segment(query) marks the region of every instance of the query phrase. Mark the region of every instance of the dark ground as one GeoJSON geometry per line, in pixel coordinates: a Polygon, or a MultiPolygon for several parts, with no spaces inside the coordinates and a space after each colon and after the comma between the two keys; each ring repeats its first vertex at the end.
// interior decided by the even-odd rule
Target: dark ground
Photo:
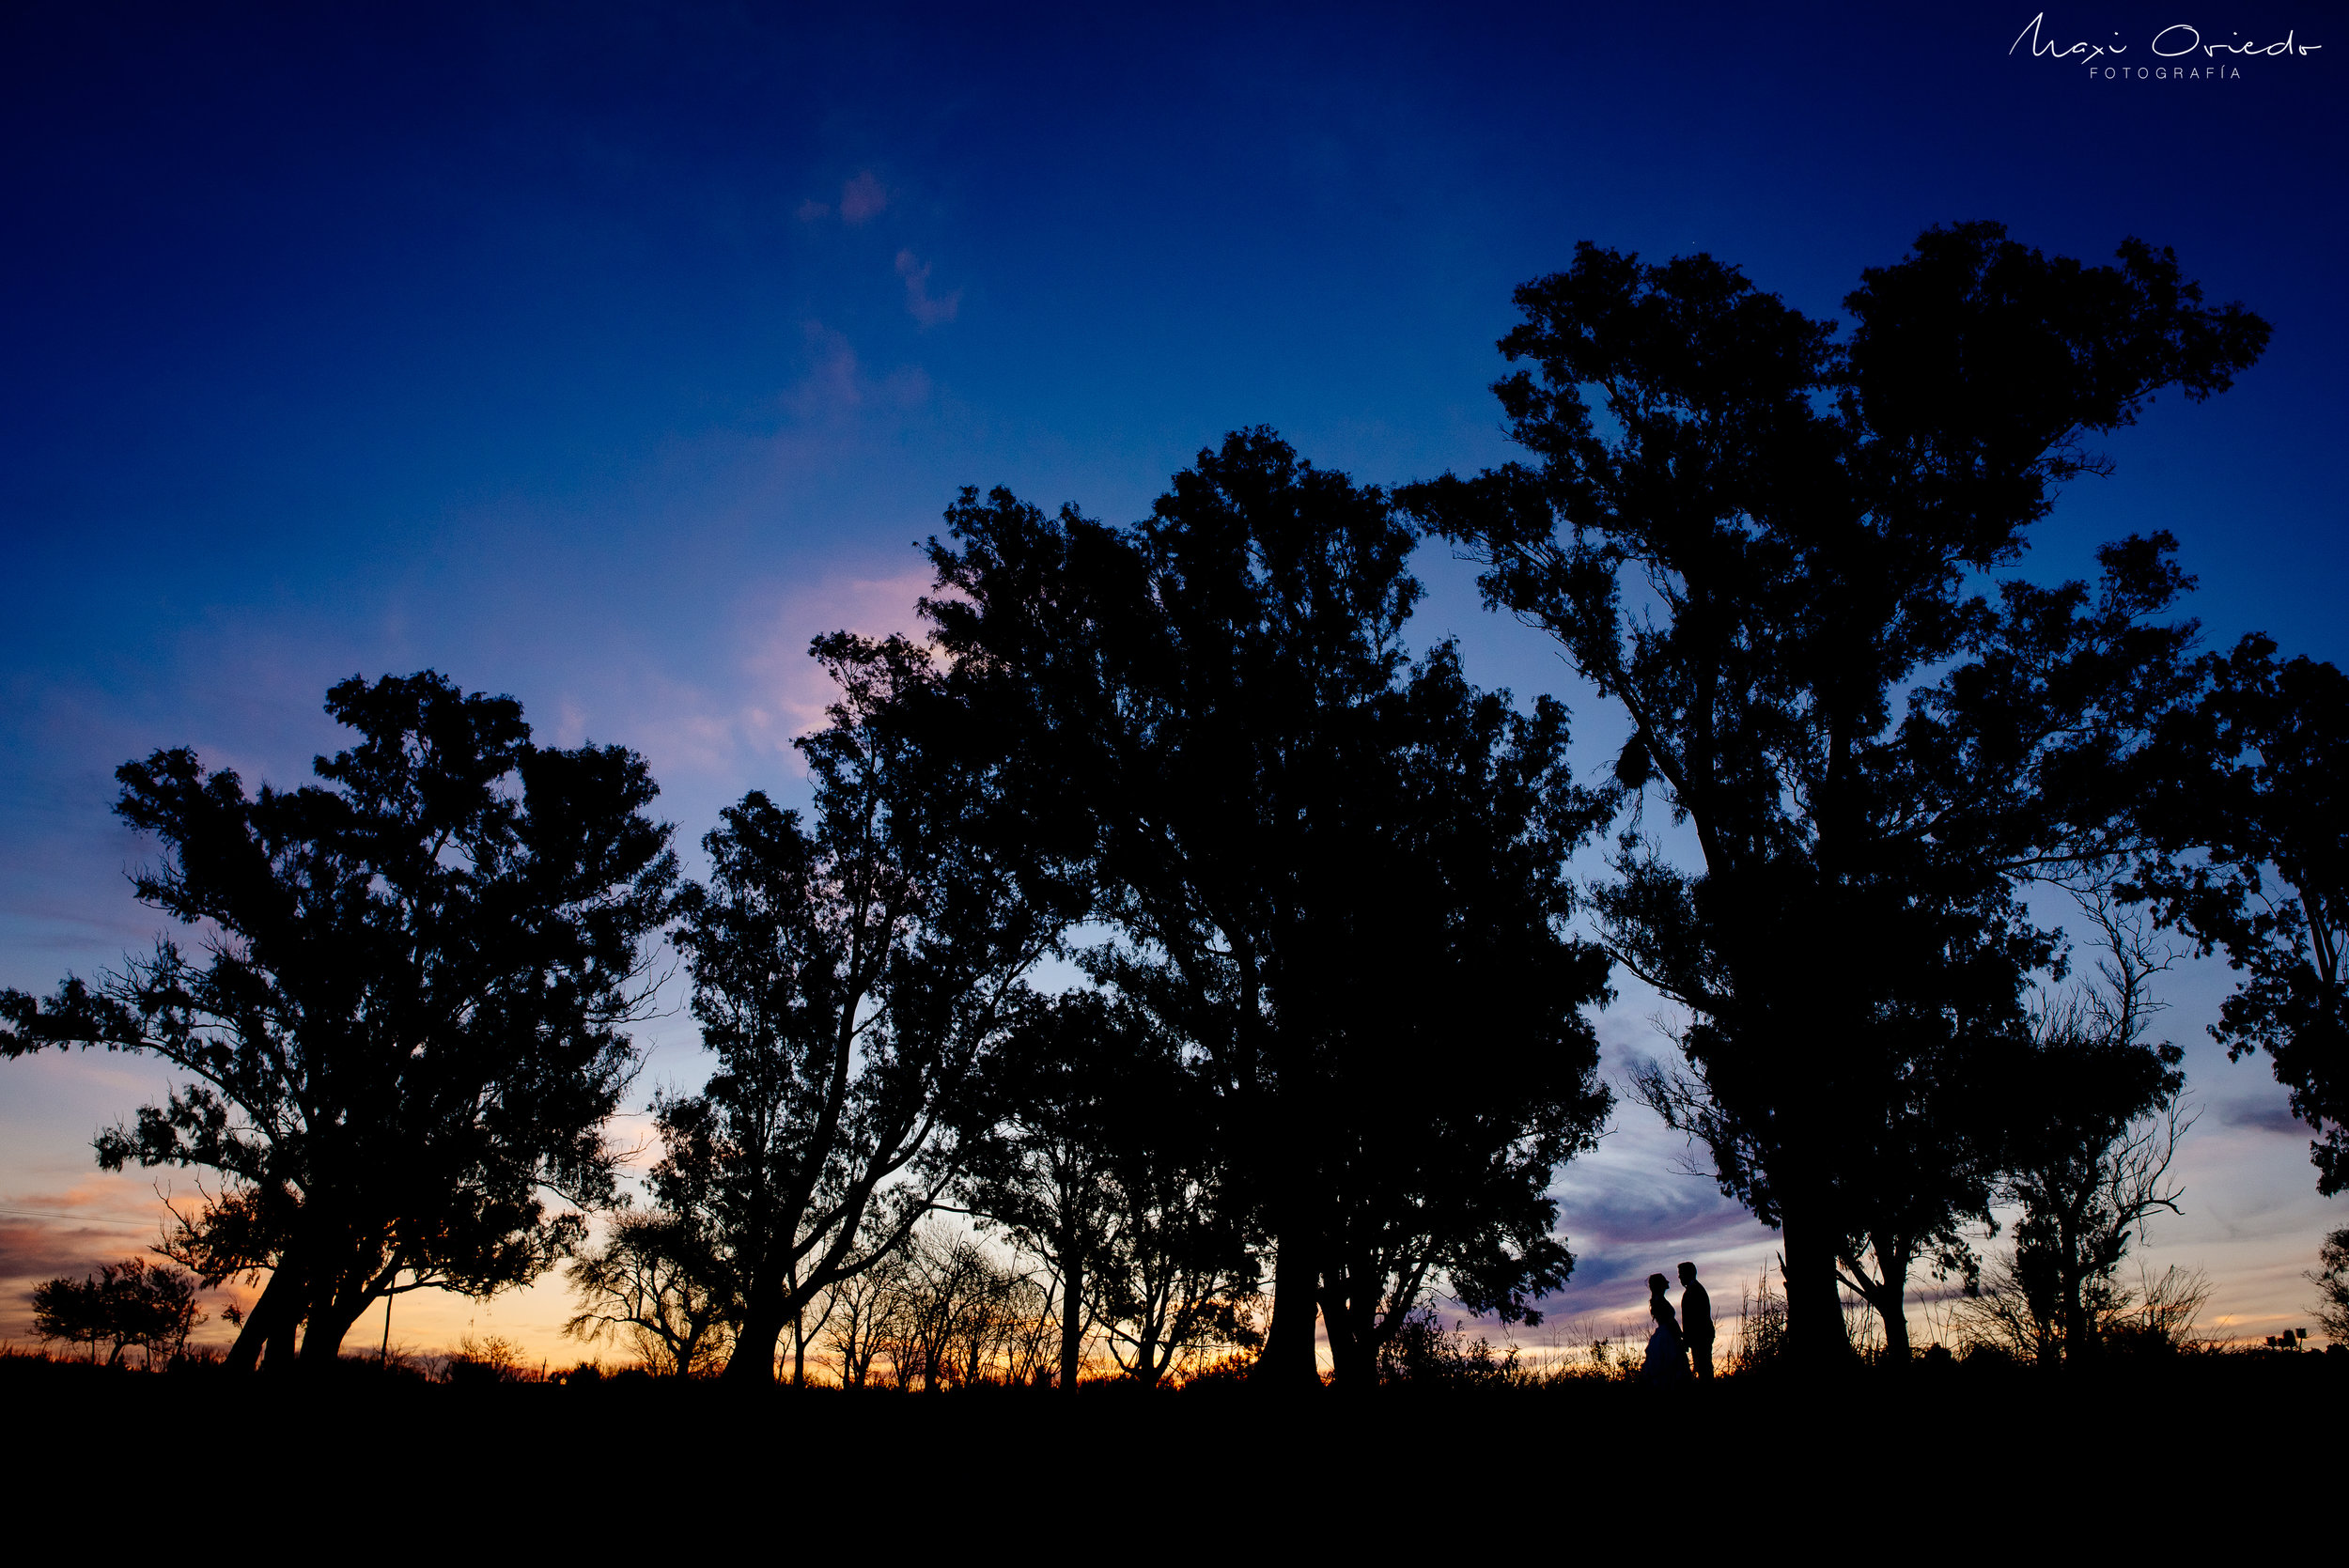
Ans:
{"type": "Polygon", "coordinates": [[[767,1521],[758,1559],[799,1556],[836,1531],[885,1562],[1003,1546],[1023,1557],[1064,1526],[1091,1542],[1081,1561],[1120,1553],[1219,1565],[1281,1538],[1417,1545],[1464,1555],[1507,1542],[1544,1560],[1610,1542],[1680,1560],[1781,1556],[1784,1529],[1810,1523],[1828,1531],[1805,1557],[2005,1556],[2027,1541],[2175,1545],[2165,1533],[2250,1528],[2324,1502],[2341,1480],[2349,1355],[2210,1355],[2063,1376],[1964,1365],[1856,1375],[1832,1387],[1762,1375],[1672,1390],[1592,1381],[1517,1389],[1414,1389],[1280,1399],[1233,1384],[1156,1395],[1089,1385],[1071,1402],[1046,1391],[983,1389],[935,1395],[782,1389],[745,1396],[709,1383],[494,1384],[469,1389],[352,1374],[309,1389],[195,1372],[157,1376],[26,1358],[0,1361],[0,1485],[33,1506],[110,1528],[214,1512],[232,1496],[327,1530],[322,1556],[363,1556],[374,1531],[387,1549],[541,1541],[589,1529],[560,1551],[600,1560],[627,1540],[767,1521]]]}

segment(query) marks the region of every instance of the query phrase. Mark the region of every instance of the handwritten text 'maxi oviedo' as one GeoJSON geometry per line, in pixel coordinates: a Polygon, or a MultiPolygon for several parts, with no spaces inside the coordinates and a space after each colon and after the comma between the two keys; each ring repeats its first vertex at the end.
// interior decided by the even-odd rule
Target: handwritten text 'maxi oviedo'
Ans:
{"type": "Polygon", "coordinates": [[[2139,61],[2123,63],[2120,57],[2133,53],[2116,31],[2106,44],[2082,39],[2066,44],[2046,36],[2046,12],[2041,12],[2023,28],[2008,50],[2010,55],[2027,49],[2030,55],[2089,66],[2091,75],[2186,78],[2238,77],[2240,60],[2252,57],[2304,58],[2320,51],[2323,45],[2297,42],[2295,30],[2288,30],[2280,39],[2263,42],[2232,33],[2227,41],[2211,41],[2198,26],[2183,23],[2170,24],[2152,35],[2139,61]]]}

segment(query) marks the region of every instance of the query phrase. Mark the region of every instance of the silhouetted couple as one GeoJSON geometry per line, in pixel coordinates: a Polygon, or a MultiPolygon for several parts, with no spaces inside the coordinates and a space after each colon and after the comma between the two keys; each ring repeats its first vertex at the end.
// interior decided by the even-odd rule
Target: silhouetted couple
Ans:
{"type": "Polygon", "coordinates": [[[1669,1281],[1660,1273],[1649,1276],[1651,1316],[1655,1323],[1641,1371],[1641,1380],[1657,1383],[1685,1382],[1691,1374],[1692,1360],[1696,1378],[1709,1380],[1712,1375],[1712,1355],[1715,1333],[1707,1293],[1698,1281],[1695,1265],[1683,1261],[1677,1268],[1684,1288],[1678,1315],[1668,1296],[1669,1281]]]}

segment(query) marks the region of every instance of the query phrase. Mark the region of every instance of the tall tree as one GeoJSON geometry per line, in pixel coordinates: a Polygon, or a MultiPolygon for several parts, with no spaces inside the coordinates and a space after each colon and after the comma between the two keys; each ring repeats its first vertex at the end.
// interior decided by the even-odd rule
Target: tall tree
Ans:
{"type": "Polygon", "coordinates": [[[204,1260],[209,1278],[263,1272],[269,1279],[229,1357],[232,1367],[292,1358],[328,1362],[367,1305],[393,1292],[437,1286],[481,1296],[533,1278],[580,1236],[576,1213],[549,1211],[545,1194],[588,1203],[610,1196],[614,1160],[600,1133],[637,1060],[624,1028],[646,1001],[644,944],[664,917],[675,873],[666,827],[644,815],[657,789],[640,758],[618,747],[537,748],[514,699],[465,693],[437,673],[337,684],[325,705],[360,740],[314,765],[319,783],[248,795],[234,771],[207,771],[191,750],[163,751],[119,768],[118,815],[163,842],[164,860],[133,879],[142,900],[210,933],[200,959],[169,941],[93,986],[70,977],[47,1002],[12,991],[0,1000],[0,1050],[12,1057],[49,1046],[95,1046],[153,1054],[185,1075],[163,1102],[97,1140],[102,1165],[197,1166],[225,1179],[212,1202],[183,1218],[182,1251],[204,1260]]]}
{"type": "MultiPolygon", "coordinates": [[[[1423,1077],[1440,1042],[1471,1040],[1480,999],[1446,989],[1447,979],[1536,988],[1567,980],[1539,1034],[1498,1040],[1498,1048],[1564,1049],[1555,1067],[1573,1092],[1512,1101],[1502,1074],[1456,1086],[1464,1107],[1435,1156],[1471,1170],[1500,1160],[1520,1177],[1578,1141],[1595,1104],[1586,1038],[1556,1021],[1598,993],[1596,967],[1557,960],[1556,884],[1528,874],[1576,811],[1550,748],[1563,737],[1561,710],[1519,721],[1464,690],[1448,653],[1412,675],[1401,633],[1421,588],[1408,567],[1414,540],[1379,491],[1305,462],[1268,430],[1238,431],[1179,475],[1141,524],[1112,530],[1066,508],[1054,520],[1003,490],[965,497],[947,516],[955,541],[931,546],[941,592],[924,605],[959,677],[998,693],[990,703],[1027,820],[1081,832],[1097,877],[1097,911],[1163,969],[1174,991],[1159,1011],[1207,1055],[1241,1177],[1274,1248],[1273,1310],[1259,1371],[1270,1384],[1315,1383],[1314,1325],[1328,1281],[1375,1323],[1398,1279],[1411,1288],[1426,1275],[1383,1234],[1357,1225],[1352,1254],[1334,1255],[1343,1181],[1388,1181],[1394,1204],[1419,1204],[1424,1187],[1392,1165],[1418,1146],[1385,1135],[1364,1158],[1346,1117],[1376,1097],[1332,1090],[1342,1072],[1365,1085],[1402,1056],[1423,1077]],[[1507,976],[1465,970],[1470,909],[1499,895],[1475,884],[1468,845],[1536,908],[1504,925],[1508,943],[1545,929],[1539,962],[1507,976]],[[1405,966],[1378,927],[1386,915],[1414,932],[1405,966]],[[1372,868],[1388,868],[1411,903],[1384,907],[1372,868]],[[1360,1003],[1365,986],[1409,1001],[1374,1018],[1360,1003]],[[1450,790],[1507,779],[1511,795],[1462,800],[1450,790]],[[1541,805],[1544,821],[1503,821],[1511,805],[1541,805]],[[1431,784],[1423,799],[1396,786],[1399,773],[1431,784]]],[[[1501,1299],[1563,1266],[1522,1206],[1501,1228],[1456,1189],[1421,1213],[1501,1299]]],[[[1510,995],[1494,1005],[1512,1025],[1534,1017],[1510,995]]]]}
{"type": "Polygon", "coordinates": [[[841,689],[827,728],[799,742],[816,784],[815,827],[753,792],[704,841],[713,867],[708,882],[684,888],[676,939],[693,979],[692,1010],[719,1066],[701,1093],[660,1101],[656,1119],[666,1151],[652,1182],[663,1209],[693,1216],[716,1241],[742,1306],[727,1378],[769,1381],[781,1334],[822,1294],[896,1250],[958,1172],[955,1135],[979,1088],[985,1056],[1024,996],[1022,975],[1057,942],[1073,898],[1043,859],[992,825],[990,778],[933,731],[957,720],[941,674],[918,647],[899,638],[878,644],[841,635],[817,644],[841,689]]]}
{"type": "Polygon", "coordinates": [[[2188,629],[2157,622],[2183,584],[2159,536],[2108,548],[2100,585],[2001,582],[1995,601],[1973,590],[1979,575],[2013,567],[2063,482],[2109,468],[2081,442],[2130,422],[2159,389],[2207,398],[2259,356],[2268,328],[2236,304],[2210,309],[2169,253],[2129,240],[2111,267],[2047,257],[1977,222],[1927,231],[1900,263],[1869,271],[1844,303],[1850,331],[1805,316],[1705,255],[1656,265],[1584,243],[1570,268],[1517,290],[1524,319],[1500,345],[1519,368],[1496,385],[1514,435],[1535,461],[1412,488],[1404,497],[1433,527],[1480,552],[1486,600],[1548,629],[1632,729],[1616,768],[1626,784],[1654,788],[1696,841],[1691,867],[1629,855],[1608,909],[1616,954],[1690,1011],[1689,1064],[1741,1150],[1723,1180],[1784,1233],[1791,1345],[1814,1361],[1844,1353],[1836,1265],[1873,1222],[1846,1197],[1870,1180],[1844,1155],[1880,1161],[1911,1048],[2019,1027],[2021,982],[2052,939],[2030,927],[2007,883],[2112,824],[2109,756],[2129,752],[2175,689],[2188,629]]]}

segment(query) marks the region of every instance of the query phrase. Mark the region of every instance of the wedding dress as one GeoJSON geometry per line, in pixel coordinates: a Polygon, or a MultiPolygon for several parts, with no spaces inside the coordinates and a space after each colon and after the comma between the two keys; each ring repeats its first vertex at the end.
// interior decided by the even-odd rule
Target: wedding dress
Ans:
{"type": "Polygon", "coordinates": [[[1672,1382],[1686,1379],[1691,1376],[1685,1346],[1675,1323],[1669,1318],[1657,1321],[1648,1340],[1640,1376],[1646,1382],[1672,1382]]]}

